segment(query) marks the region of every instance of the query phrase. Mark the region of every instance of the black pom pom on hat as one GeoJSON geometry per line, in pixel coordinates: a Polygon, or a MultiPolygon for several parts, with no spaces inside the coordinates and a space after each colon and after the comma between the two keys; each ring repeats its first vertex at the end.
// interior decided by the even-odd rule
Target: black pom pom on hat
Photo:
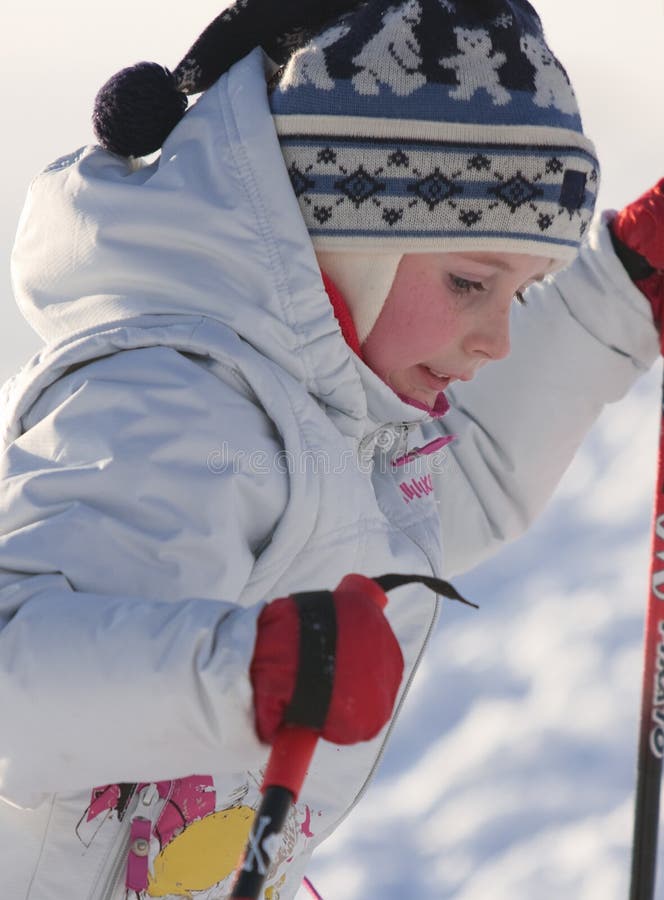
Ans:
{"type": "Polygon", "coordinates": [[[92,120],[95,134],[102,147],[109,151],[125,157],[144,156],[159,149],[168,135],[184,115],[188,102],[186,94],[179,90],[174,76],[167,68],[155,63],[143,62],[124,69],[113,76],[103,85],[96,96],[92,120]]]}
{"type": "Polygon", "coordinates": [[[123,70],[110,78],[97,95],[92,119],[95,134],[102,147],[116,154],[128,157],[143,156],[158,150],[185,113],[187,106],[187,96],[205,91],[236,62],[257,46],[262,46],[275,62],[282,65],[292,52],[320,31],[324,23],[357,6],[361,6],[367,0],[233,0],[201,34],[172,72],[158,64],[143,62],[123,70]]]}

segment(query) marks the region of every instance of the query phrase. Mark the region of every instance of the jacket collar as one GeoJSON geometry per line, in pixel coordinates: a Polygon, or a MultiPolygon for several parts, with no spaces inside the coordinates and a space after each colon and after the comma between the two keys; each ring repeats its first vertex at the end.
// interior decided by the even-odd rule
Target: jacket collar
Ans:
{"type": "MultiPolygon", "coordinates": [[[[263,239],[262,258],[269,259],[282,317],[297,340],[297,352],[292,354],[293,340],[285,342],[289,351],[279,362],[306,384],[309,391],[325,405],[329,415],[345,430],[362,437],[368,430],[384,423],[413,424],[431,420],[429,411],[417,409],[400,398],[371,371],[345,340],[325,288],[314,250],[287,172],[269,108],[265,74],[269,62],[259,48],[231,69],[225,87],[223,77],[212,90],[226,93],[240,141],[235,153],[244,155],[244,164],[240,166],[245,183],[251,193],[256,216],[260,220],[263,239]]],[[[274,358],[275,349],[270,342],[263,350],[274,358]]]]}
{"type": "Polygon", "coordinates": [[[202,95],[167,139],[158,160],[149,165],[137,165],[91,146],[57,162],[34,180],[19,229],[12,262],[19,303],[27,319],[49,344],[69,342],[80,332],[106,328],[110,324],[147,315],[206,316],[222,322],[305,387],[325,409],[343,433],[361,438],[377,423],[425,421],[428,414],[404,403],[364,365],[345,342],[326,294],[317,259],[284,163],[268,102],[264,53],[258,48],[234,66],[202,95]]]}

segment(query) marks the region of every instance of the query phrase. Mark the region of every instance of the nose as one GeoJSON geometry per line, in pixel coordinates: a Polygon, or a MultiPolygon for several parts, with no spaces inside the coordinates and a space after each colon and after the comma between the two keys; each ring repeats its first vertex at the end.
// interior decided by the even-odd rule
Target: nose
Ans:
{"type": "Polygon", "coordinates": [[[508,356],[511,348],[510,333],[510,306],[491,315],[486,315],[479,319],[474,327],[468,334],[465,348],[469,354],[483,362],[502,359],[508,356]]]}

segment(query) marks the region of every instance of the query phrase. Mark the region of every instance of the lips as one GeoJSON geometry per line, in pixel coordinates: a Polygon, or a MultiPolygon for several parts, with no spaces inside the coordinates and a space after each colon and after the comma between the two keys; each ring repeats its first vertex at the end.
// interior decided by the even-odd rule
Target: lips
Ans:
{"type": "Polygon", "coordinates": [[[435,372],[425,365],[419,365],[418,370],[427,388],[439,392],[445,390],[453,379],[453,377],[442,373],[435,372]]]}

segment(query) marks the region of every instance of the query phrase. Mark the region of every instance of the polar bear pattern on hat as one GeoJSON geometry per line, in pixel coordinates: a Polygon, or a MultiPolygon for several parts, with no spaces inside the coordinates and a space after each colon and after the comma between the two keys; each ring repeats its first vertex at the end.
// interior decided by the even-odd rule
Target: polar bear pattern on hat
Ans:
{"type": "Polygon", "coordinates": [[[381,84],[388,86],[397,96],[407,96],[426,84],[426,78],[422,71],[422,62],[419,43],[413,31],[413,26],[419,24],[422,12],[420,5],[416,0],[409,1],[396,9],[389,9],[383,16],[381,29],[351,61],[363,70],[351,78],[353,85],[358,93],[368,95],[375,95],[379,93],[381,84]]]}
{"type": "Polygon", "coordinates": [[[458,87],[451,91],[449,96],[454,99],[464,101],[470,100],[478,90],[484,89],[489,95],[496,106],[510,103],[511,95],[500,83],[498,71],[506,61],[506,55],[501,52],[494,52],[490,35],[486,30],[455,27],[455,33],[460,54],[450,57],[443,57],[438,61],[441,66],[454,69],[458,80],[458,87]]]}
{"type": "MultiPolygon", "coordinates": [[[[372,255],[414,252],[445,252],[453,247],[482,248],[492,246],[550,256],[564,264],[574,257],[592,216],[598,187],[598,164],[592,143],[585,137],[578,108],[565,113],[547,97],[545,107],[534,102],[536,71],[549,69],[540,58],[532,64],[519,42],[525,35],[534,36],[546,47],[541,21],[527,0],[355,0],[356,6],[322,27],[324,47],[310,45],[297,52],[319,57],[327,76],[303,73],[304,59],[270,82],[270,107],[291,184],[316,251],[372,255]],[[332,25],[349,25],[349,33],[330,43],[332,25]],[[304,82],[294,87],[293,72],[300,72],[304,82]]],[[[527,52],[537,48],[532,41],[524,45],[527,52]]]]}
{"type": "Polygon", "coordinates": [[[297,87],[307,84],[311,84],[322,90],[334,90],[335,83],[330,76],[327,66],[324,50],[334,44],[348,33],[350,27],[346,25],[335,25],[310,42],[307,52],[297,52],[293,54],[283,74],[282,81],[284,86],[297,87]]]}
{"type": "Polygon", "coordinates": [[[524,34],[520,40],[521,50],[534,67],[535,71],[535,94],[532,101],[537,105],[544,108],[553,106],[565,113],[572,113],[578,108],[571,85],[562,67],[542,40],[535,36],[524,34]]]}

